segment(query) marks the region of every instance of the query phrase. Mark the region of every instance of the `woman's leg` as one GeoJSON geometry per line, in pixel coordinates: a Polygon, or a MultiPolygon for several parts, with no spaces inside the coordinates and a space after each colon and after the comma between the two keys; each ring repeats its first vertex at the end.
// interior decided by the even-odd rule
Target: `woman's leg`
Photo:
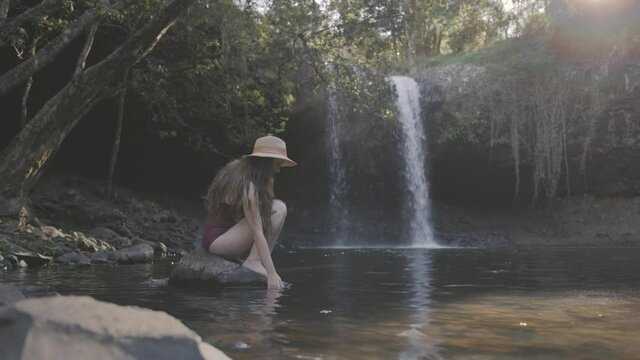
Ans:
{"type": "MultiPolygon", "coordinates": [[[[271,252],[273,250],[282,230],[287,214],[287,207],[283,201],[277,199],[273,201],[272,208],[271,222],[272,226],[271,234],[268,234],[267,239],[268,244],[271,252]]],[[[266,276],[266,271],[263,266],[258,252],[256,247],[254,244],[249,255],[243,264],[244,266],[262,274],[266,276]]]]}
{"type": "Polygon", "coordinates": [[[243,255],[250,249],[253,244],[253,239],[250,228],[245,218],[243,219],[230,228],[224,233],[215,239],[210,245],[208,249],[211,253],[218,255],[229,257],[235,257],[243,255]]]}

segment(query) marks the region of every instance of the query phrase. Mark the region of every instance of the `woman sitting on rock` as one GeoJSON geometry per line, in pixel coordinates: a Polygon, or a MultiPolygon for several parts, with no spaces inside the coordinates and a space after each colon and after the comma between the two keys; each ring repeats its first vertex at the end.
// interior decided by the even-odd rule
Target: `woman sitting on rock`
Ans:
{"type": "Polygon", "coordinates": [[[272,260],[271,254],[282,229],[287,212],[286,205],[280,200],[274,199],[274,175],[279,172],[280,167],[291,167],[297,164],[287,157],[285,142],[274,136],[265,136],[256,140],[252,154],[244,156],[229,163],[218,172],[210,185],[205,201],[208,214],[204,230],[203,247],[214,254],[229,258],[243,258],[243,266],[266,276],[268,288],[282,288],[283,282],[277,273],[272,260]]]}

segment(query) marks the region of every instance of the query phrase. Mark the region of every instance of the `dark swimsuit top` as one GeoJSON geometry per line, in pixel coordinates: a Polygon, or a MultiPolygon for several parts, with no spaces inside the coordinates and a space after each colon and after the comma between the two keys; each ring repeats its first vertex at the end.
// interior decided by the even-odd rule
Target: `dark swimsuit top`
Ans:
{"type": "Polygon", "coordinates": [[[204,228],[203,239],[203,247],[208,248],[211,243],[217,238],[238,222],[243,217],[238,212],[236,207],[227,205],[224,205],[220,215],[210,212],[208,213],[204,228]]]}

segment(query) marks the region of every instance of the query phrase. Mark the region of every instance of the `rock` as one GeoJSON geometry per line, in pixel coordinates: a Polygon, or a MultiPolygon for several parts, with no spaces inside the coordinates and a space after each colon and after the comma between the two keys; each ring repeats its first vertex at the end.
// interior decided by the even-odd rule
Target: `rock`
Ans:
{"type": "Polygon", "coordinates": [[[18,265],[19,260],[15,255],[9,254],[8,256],[7,254],[5,261],[6,261],[13,266],[11,267],[13,268],[18,265]]]}
{"type": "Polygon", "coordinates": [[[97,243],[96,239],[94,239],[90,237],[88,237],[82,233],[78,232],[73,232],[73,237],[77,240],[77,244],[78,248],[82,250],[86,250],[92,252],[96,252],[100,249],[97,243]]]}
{"type": "Polygon", "coordinates": [[[32,240],[28,242],[29,249],[32,251],[43,254],[47,254],[49,256],[56,254],[56,244],[54,241],[48,239],[44,240],[39,239],[37,240],[32,240]]]}
{"type": "Polygon", "coordinates": [[[25,299],[25,297],[19,288],[15,287],[16,286],[0,283],[0,306],[8,305],[9,304],[25,299]]]}
{"type": "Polygon", "coordinates": [[[105,263],[109,262],[109,256],[107,252],[103,251],[99,251],[91,255],[91,262],[94,263],[105,263]]]}
{"type": "Polygon", "coordinates": [[[30,232],[38,238],[42,240],[49,240],[49,236],[39,228],[35,227],[32,227],[29,232],[30,232]]]}
{"type": "Polygon", "coordinates": [[[119,236],[114,239],[110,241],[116,248],[123,248],[130,247],[134,244],[130,238],[122,236],[119,236]]]}
{"type": "Polygon", "coordinates": [[[152,246],[148,244],[139,244],[132,247],[126,249],[115,251],[109,253],[109,259],[125,264],[142,263],[146,263],[152,261],[154,258],[154,250],[152,246]]]}
{"type": "Polygon", "coordinates": [[[54,261],[58,263],[70,265],[71,264],[82,266],[89,266],[91,263],[91,259],[83,254],[75,253],[67,253],[62,255],[55,258],[54,261]]]}
{"type": "Polygon", "coordinates": [[[29,206],[28,202],[23,198],[3,198],[0,202],[0,217],[13,217],[20,214],[21,210],[29,206]]]}
{"type": "Polygon", "coordinates": [[[215,287],[248,286],[266,286],[266,278],[260,274],[247,269],[239,264],[227,260],[219,256],[212,254],[201,249],[197,249],[180,258],[182,259],[175,266],[170,277],[170,283],[177,285],[199,285],[215,287]]]}
{"type": "Polygon", "coordinates": [[[221,351],[206,343],[195,333],[178,320],[164,312],[156,311],[130,306],[121,306],[100,301],[84,296],[61,296],[55,297],[28,299],[3,307],[0,311],[0,359],[56,359],[89,358],[94,360],[107,359],[229,359],[221,351]]]}
{"type": "Polygon", "coordinates": [[[50,238],[54,238],[63,237],[64,235],[61,231],[56,228],[52,226],[41,226],[39,230],[50,238]]]}
{"type": "Polygon", "coordinates": [[[8,259],[4,259],[0,261],[0,270],[13,270],[13,264],[8,259]]]}
{"type": "Polygon", "coordinates": [[[110,242],[115,239],[119,237],[120,237],[120,235],[114,231],[108,228],[100,226],[93,228],[87,232],[87,234],[94,238],[110,242]]]}
{"type": "Polygon", "coordinates": [[[137,244],[147,244],[153,247],[155,255],[166,255],[168,251],[168,249],[166,245],[161,242],[157,242],[145,240],[143,239],[137,238],[133,241],[137,244]]]}
{"type": "Polygon", "coordinates": [[[127,221],[127,216],[119,209],[111,207],[105,204],[101,204],[95,208],[95,216],[98,221],[102,223],[107,223],[112,222],[119,223],[123,223],[127,221]]]}
{"type": "Polygon", "coordinates": [[[165,244],[161,242],[157,242],[156,244],[158,245],[156,249],[155,247],[154,250],[158,253],[162,255],[166,255],[168,252],[168,248],[165,244]]]}
{"type": "Polygon", "coordinates": [[[106,223],[104,226],[107,228],[112,230],[117,233],[129,238],[133,237],[134,235],[133,231],[124,223],[122,222],[112,222],[110,223],[106,223]]]}
{"type": "Polygon", "coordinates": [[[2,239],[0,242],[0,249],[6,253],[12,255],[17,259],[17,263],[23,261],[31,267],[38,267],[46,264],[51,262],[52,258],[38,253],[31,252],[19,246],[12,244],[6,240],[2,239]]]}

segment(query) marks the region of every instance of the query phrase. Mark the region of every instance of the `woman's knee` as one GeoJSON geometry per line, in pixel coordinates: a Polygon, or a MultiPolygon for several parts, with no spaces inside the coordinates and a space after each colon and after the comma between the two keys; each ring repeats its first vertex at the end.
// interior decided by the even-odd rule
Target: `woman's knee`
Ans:
{"type": "Polygon", "coordinates": [[[276,199],[273,201],[272,208],[272,216],[283,220],[286,218],[287,212],[287,206],[282,200],[276,199]]]}

